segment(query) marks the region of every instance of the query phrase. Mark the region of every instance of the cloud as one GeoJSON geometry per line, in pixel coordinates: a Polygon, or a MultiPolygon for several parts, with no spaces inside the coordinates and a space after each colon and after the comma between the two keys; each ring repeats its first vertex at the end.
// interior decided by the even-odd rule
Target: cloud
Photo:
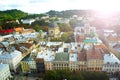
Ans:
{"type": "Polygon", "coordinates": [[[50,10],[55,10],[59,11],[73,9],[88,9],[103,10],[120,10],[119,7],[120,7],[119,5],[120,1],[118,0],[0,0],[0,10],[13,9],[18,9],[26,12],[33,13],[41,13],[46,12],[50,10]]]}

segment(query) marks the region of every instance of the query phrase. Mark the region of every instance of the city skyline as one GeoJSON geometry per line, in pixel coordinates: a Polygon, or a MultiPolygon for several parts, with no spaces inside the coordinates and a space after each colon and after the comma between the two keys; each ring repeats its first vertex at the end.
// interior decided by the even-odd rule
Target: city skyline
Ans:
{"type": "Polygon", "coordinates": [[[0,11],[14,9],[22,10],[22,11],[30,13],[44,13],[50,11],[48,10],[53,10],[60,11],[74,9],[81,9],[85,10],[89,9],[94,10],[98,10],[106,14],[106,13],[110,13],[114,11],[120,11],[119,7],[120,7],[119,3],[120,1],[118,0],[109,0],[111,1],[107,0],[59,0],[61,1],[53,0],[0,0],[0,11]]]}

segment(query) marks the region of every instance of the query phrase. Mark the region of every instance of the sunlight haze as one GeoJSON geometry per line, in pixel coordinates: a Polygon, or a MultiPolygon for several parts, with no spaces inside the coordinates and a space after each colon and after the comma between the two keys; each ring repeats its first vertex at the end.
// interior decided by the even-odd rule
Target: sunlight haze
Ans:
{"type": "Polygon", "coordinates": [[[32,13],[41,13],[48,12],[50,10],[55,10],[60,11],[64,10],[77,9],[82,9],[85,10],[83,9],[87,10],[85,9],[99,10],[106,14],[109,13],[113,11],[119,11],[120,9],[119,10],[120,4],[119,6],[120,0],[0,0],[0,10],[16,9],[21,10],[25,12],[32,13]]]}

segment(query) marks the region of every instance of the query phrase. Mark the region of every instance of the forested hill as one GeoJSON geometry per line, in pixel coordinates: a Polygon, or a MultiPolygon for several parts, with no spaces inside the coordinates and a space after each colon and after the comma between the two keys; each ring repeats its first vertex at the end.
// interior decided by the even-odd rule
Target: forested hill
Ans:
{"type": "Polygon", "coordinates": [[[32,14],[26,13],[20,10],[14,9],[12,10],[0,11],[0,21],[3,20],[17,20],[25,18],[26,19],[40,17],[44,15],[45,14],[32,14]]]}
{"type": "Polygon", "coordinates": [[[70,10],[60,11],[50,10],[50,11],[43,14],[32,14],[26,13],[20,10],[14,9],[12,10],[0,11],[0,21],[3,20],[14,20],[24,18],[30,19],[28,18],[34,18],[39,17],[40,18],[42,16],[47,14],[48,15],[52,17],[56,17],[54,16],[65,18],[69,18],[73,16],[74,15],[83,16],[87,16],[85,15],[90,16],[94,16],[96,12],[97,11],[91,10],[70,10]]]}
{"type": "Polygon", "coordinates": [[[28,15],[29,14],[22,11],[15,9],[12,10],[0,11],[0,20],[13,20],[20,19],[28,15]]]}
{"type": "MultiPolygon", "coordinates": [[[[14,20],[24,18],[31,18],[40,17],[44,15],[45,14],[29,14],[22,11],[20,10],[14,9],[12,10],[0,11],[0,20],[14,20]]],[[[89,13],[89,15],[94,11],[88,10],[68,10],[62,11],[58,12],[60,11],[51,10],[50,11],[45,13],[46,14],[50,15],[52,17],[56,16],[66,18],[68,18],[74,15],[78,15],[79,16],[84,15],[88,15],[89,13]]]]}
{"type": "Polygon", "coordinates": [[[51,16],[56,16],[61,17],[68,18],[74,15],[83,16],[89,15],[89,16],[93,14],[95,12],[92,10],[68,10],[62,11],[58,12],[60,11],[51,10],[48,12],[46,13],[49,14],[51,16]]]}

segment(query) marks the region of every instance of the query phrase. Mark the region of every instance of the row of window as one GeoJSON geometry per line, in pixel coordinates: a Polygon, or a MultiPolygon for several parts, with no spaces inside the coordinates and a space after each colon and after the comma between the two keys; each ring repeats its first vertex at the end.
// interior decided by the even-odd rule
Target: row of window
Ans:
{"type": "Polygon", "coordinates": [[[105,71],[120,71],[120,69],[102,69],[105,71]]]}
{"type": "Polygon", "coordinates": [[[104,65],[104,67],[120,67],[120,65],[104,65]]]}

